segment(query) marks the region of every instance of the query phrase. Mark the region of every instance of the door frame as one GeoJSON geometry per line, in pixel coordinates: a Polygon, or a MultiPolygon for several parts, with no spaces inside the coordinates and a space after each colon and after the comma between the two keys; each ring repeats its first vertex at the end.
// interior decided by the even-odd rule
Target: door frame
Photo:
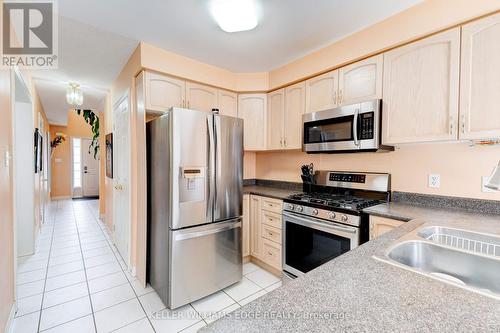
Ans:
{"type": "MultiPolygon", "coordinates": [[[[85,198],[83,190],[83,169],[80,171],[82,183],[82,187],[81,192],[82,190],[82,195],[80,196],[75,196],[74,193],[73,170],[74,165],[73,154],[73,139],[87,139],[92,140],[92,138],[91,137],[83,136],[71,136],[70,139],[70,158],[71,170],[70,174],[71,182],[71,197],[72,199],[77,198],[85,198]]],[[[83,150],[82,149],[80,153],[81,163],[82,161],[83,150]]],[[[99,169],[99,175],[100,173],[100,167],[99,169]]]]}
{"type": "MultiPolygon", "coordinates": [[[[16,100],[15,96],[16,90],[16,78],[20,82],[23,88],[27,92],[27,96],[31,103],[32,132],[34,133],[35,126],[34,122],[35,116],[35,109],[32,96],[31,91],[25,81],[19,68],[16,65],[10,72],[11,103],[11,108],[13,111],[13,115],[11,120],[12,132],[12,159],[11,157],[12,165],[12,181],[13,199],[12,203],[13,231],[13,273],[14,290],[13,294],[14,298],[14,303],[13,308],[17,311],[17,303],[18,298],[17,291],[17,270],[18,262],[17,257],[18,253],[17,249],[18,243],[17,239],[18,233],[16,191],[17,186],[15,179],[17,171],[16,168],[17,163],[16,158],[15,131],[16,118],[15,113],[15,108],[16,100]]],[[[33,190],[35,190],[35,178],[34,171],[32,175],[33,179],[33,190]]],[[[35,208],[33,205],[33,215],[34,219],[32,223],[36,224],[35,215],[35,208]]],[[[34,237],[33,241],[36,248],[36,238],[34,237]]],[[[35,199],[35,193],[34,191],[33,204],[35,199]]]]}
{"type": "MultiPolygon", "coordinates": [[[[127,165],[128,163],[128,185],[129,189],[128,194],[128,221],[124,221],[126,228],[126,233],[125,237],[128,243],[126,258],[123,258],[129,270],[132,268],[131,261],[131,257],[132,253],[131,249],[132,245],[132,175],[132,145],[131,140],[129,140],[128,151],[129,151],[127,165]]],[[[131,124],[132,120],[131,99],[130,89],[127,89],[125,93],[114,104],[112,110],[112,125],[113,123],[112,132],[114,133],[114,137],[117,138],[115,134],[116,118],[116,114],[119,107],[122,103],[127,102],[128,108],[128,123],[127,130],[129,138],[132,138],[131,133],[132,128],[131,124]]],[[[117,208],[115,191],[118,184],[116,174],[114,171],[113,184],[113,225],[112,229],[113,235],[113,241],[116,246],[116,212],[117,208]]],[[[113,156],[114,160],[116,155],[114,149],[113,156]]],[[[116,143],[116,139],[113,139],[114,143],[116,143]]],[[[117,164],[113,162],[114,167],[117,164]]]]}

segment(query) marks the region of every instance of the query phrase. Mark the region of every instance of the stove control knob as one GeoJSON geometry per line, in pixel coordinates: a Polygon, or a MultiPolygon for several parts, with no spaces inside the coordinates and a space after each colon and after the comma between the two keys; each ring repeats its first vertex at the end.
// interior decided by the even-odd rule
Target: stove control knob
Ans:
{"type": "Polygon", "coordinates": [[[301,206],[297,206],[297,209],[295,209],[299,212],[302,212],[303,211],[303,207],[301,206]]]}
{"type": "Polygon", "coordinates": [[[313,209],[312,211],[312,215],[318,215],[318,210],[317,209],[313,209]]]}
{"type": "Polygon", "coordinates": [[[295,208],[293,204],[287,204],[287,208],[290,210],[294,210],[294,208],[295,208]]]}
{"type": "Polygon", "coordinates": [[[330,212],[328,215],[328,217],[332,220],[334,220],[336,216],[337,215],[333,212],[330,212]]]}
{"type": "Polygon", "coordinates": [[[344,223],[345,222],[349,219],[348,218],[347,216],[343,214],[341,217],[341,219],[344,223]]]}

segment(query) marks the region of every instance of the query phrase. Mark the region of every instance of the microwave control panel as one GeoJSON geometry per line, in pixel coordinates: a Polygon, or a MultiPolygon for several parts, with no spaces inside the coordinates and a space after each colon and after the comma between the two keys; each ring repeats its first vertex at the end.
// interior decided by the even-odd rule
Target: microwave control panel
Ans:
{"type": "Polygon", "coordinates": [[[360,139],[373,139],[374,137],[374,112],[371,112],[367,113],[362,113],[360,116],[360,127],[361,131],[360,135],[360,139]]]}

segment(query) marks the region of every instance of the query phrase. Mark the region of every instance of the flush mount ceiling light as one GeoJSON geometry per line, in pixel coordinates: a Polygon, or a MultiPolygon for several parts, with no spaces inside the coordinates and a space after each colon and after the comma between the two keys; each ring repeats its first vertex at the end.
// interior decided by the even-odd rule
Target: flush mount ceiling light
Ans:
{"type": "Polygon", "coordinates": [[[256,5],[254,0],[211,0],[211,11],[215,20],[223,31],[228,32],[237,32],[251,30],[255,28],[258,22],[256,5]]]}
{"type": "Polygon", "coordinates": [[[75,83],[69,83],[69,84],[66,95],[66,99],[68,104],[77,106],[81,106],[83,103],[83,95],[79,84],[75,83]]]}

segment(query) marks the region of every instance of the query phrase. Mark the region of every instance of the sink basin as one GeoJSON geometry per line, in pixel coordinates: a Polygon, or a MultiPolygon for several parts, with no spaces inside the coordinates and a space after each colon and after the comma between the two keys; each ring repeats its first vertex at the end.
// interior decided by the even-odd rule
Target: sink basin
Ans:
{"type": "Polygon", "coordinates": [[[492,257],[474,254],[441,246],[425,241],[414,240],[400,243],[389,250],[387,257],[393,262],[430,277],[434,278],[463,287],[468,287],[473,290],[491,295],[491,296],[500,297],[500,260],[492,257]]]}
{"type": "Polygon", "coordinates": [[[500,237],[465,230],[439,226],[431,226],[420,229],[417,234],[421,237],[436,243],[472,252],[473,252],[500,257],[500,237]]]}

